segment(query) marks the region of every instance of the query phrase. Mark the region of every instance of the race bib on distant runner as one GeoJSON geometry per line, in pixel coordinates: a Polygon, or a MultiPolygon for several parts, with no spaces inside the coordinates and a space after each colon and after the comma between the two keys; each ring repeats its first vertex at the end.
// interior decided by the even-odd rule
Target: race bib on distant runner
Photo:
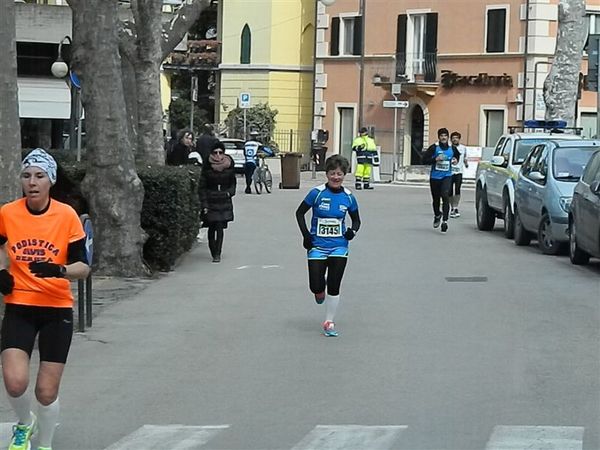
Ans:
{"type": "Polygon", "coordinates": [[[317,237],[342,237],[342,224],[341,220],[333,218],[319,218],[317,222],[317,237]]]}
{"type": "Polygon", "coordinates": [[[459,174],[461,173],[461,169],[460,166],[453,165],[452,168],[452,173],[455,174],[459,174]]]}
{"type": "Polygon", "coordinates": [[[446,171],[446,172],[450,170],[450,161],[446,160],[447,161],[437,161],[435,167],[436,170],[439,171],[446,171]]]}

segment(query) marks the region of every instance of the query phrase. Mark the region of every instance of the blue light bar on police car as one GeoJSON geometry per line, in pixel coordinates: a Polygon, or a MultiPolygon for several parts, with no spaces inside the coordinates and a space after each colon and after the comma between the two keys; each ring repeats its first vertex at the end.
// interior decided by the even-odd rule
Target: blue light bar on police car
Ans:
{"type": "Polygon", "coordinates": [[[566,128],[567,122],[563,120],[552,120],[548,121],[544,120],[527,120],[522,123],[525,128],[534,128],[553,129],[557,129],[566,128]]]}

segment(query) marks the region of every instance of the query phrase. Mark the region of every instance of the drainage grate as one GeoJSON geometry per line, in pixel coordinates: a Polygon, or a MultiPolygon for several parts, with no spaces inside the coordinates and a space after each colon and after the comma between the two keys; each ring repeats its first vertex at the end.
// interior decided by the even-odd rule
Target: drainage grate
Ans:
{"type": "Polygon", "coordinates": [[[486,282],[488,281],[488,277],[478,276],[474,276],[470,277],[445,277],[446,281],[451,282],[486,282]]]}

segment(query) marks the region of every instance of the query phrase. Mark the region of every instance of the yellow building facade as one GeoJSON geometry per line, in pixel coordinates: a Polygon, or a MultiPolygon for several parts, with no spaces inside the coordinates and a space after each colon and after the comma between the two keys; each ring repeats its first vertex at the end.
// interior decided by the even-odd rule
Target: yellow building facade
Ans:
{"type": "Polygon", "coordinates": [[[312,130],[314,29],[315,2],[303,0],[225,0],[220,3],[219,39],[222,43],[218,116],[219,122],[224,121],[228,113],[237,106],[240,93],[247,92],[251,94],[251,104],[267,103],[279,112],[276,118],[278,130],[312,130]]]}

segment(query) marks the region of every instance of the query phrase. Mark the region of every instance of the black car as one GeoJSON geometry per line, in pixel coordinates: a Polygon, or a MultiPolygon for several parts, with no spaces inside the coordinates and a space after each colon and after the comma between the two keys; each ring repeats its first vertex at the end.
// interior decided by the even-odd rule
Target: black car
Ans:
{"type": "Polygon", "coordinates": [[[587,264],[591,256],[600,258],[600,151],[596,151],[589,160],[582,177],[576,186],[572,200],[569,216],[570,252],[571,263],[579,265],[587,264]]]}

